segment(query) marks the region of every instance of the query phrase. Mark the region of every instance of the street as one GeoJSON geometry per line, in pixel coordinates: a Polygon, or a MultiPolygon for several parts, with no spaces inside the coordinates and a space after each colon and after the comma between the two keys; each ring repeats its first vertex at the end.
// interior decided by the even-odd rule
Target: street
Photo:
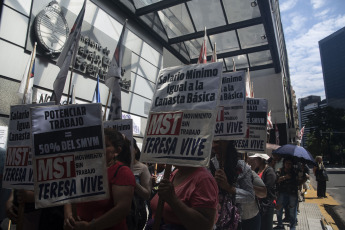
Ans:
{"type": "MultiPolygon", "coordinates": [[[[333,166],[326,166],[326,169],[328,174],[329,180],[327,183],[327,188],[326,192],[336,200],[340,205],[344,205],[345,203],[345,195],[344,197],[345,191],[345,167],[333,166]]],[[[311,174],[312,180],[311,178],[311,183],[315,191],[317,187],[317,183],[311,169],[311,174]]]]}

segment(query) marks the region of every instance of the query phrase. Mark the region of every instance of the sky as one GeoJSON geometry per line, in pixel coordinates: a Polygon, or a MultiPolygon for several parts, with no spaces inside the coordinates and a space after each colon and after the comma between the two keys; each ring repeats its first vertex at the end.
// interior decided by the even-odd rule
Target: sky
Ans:
{"type": "Polygon", "coordinates": [[[296,93],[296,99],[312,95],[321,96],[321,99],[325,99],[325,95],[322,69],[318,42],[324,38],[345,26],[345,0],[279,0],[279,4],[285,39],[287,48],[290,73],[291,84],[296,93]]]}

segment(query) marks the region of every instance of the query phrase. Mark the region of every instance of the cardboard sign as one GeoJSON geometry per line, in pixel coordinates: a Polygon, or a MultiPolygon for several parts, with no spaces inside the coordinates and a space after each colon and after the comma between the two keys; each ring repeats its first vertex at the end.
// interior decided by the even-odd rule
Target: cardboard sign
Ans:
{"type": "MultiPolygon", "coordinates": [[[[10,113],[10,117],[8,130],[7,147],[6,159],[4,167],[2,187],[6,188],[34,190],[33,176],[32,159],[31,146],[32,142],[31,129],[31,122],[30,109],[38,104],[26,104],[24,105],[17,105],[11,106],[10,113]]],[[[44,105],[52,105],[55,103],[45,103],[44,105]]]]}
{"type": "Polygon", "coordinates": [[[266,127],[267,123],[267,99],[247,98],[247,115],[248,137],[240,140],[235,140],[235,145],[236,149],[240,152],[248,152],[265,153],[266,149],[267,135],[266,127]]]}
{"type": "Polygon", "coordinates": [[[140,161],[155,163],[162,163],[186,166],[207,166],[209,161],[214,133],[209,131],[214,129],[216,119],[217,109],[219,104],[222,63],[210,63],[204,64],[175,67],[162,70],[159,75],[155,94],[154,95],[150,114],[149,115],[142,147],[142,153],[140,161]]]}
{"type": "Polygon", "coordinates": [[[32,133],[33,139],[32,143],[34,155],[35,202],[37,208],[53,206],[69,203],[105,199],[109,197],[108,190],[107,173],[105,155],[103,129],[101,109],[101,104],[85,104],[83,105],[76,105],[37,107],[31,109],[32,119],[32,133]]]}
{"type": "Polygon", "coordinates": [[[215,140],[231,140],[243,138],[245,137],[247,127],[246,120],[246,113],[245,94],[246,96],[245,87],[245,80],[246,80],[244,71],[239,71],[237,72],[227,73],[223,74],[222,79],[221,91],[220,104],[221,105],[218,109],[217,120],[214,137],[215,140]]]}

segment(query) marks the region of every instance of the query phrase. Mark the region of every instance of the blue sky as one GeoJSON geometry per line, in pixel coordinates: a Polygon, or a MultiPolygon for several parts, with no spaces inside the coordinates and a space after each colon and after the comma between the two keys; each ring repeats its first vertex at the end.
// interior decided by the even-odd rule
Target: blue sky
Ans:
{"type": "Polygon", "coordinates": [[[312,95],[322,96],[320,97],[325,100],[325,94],[319,48],[318,42],[329,35],[345,26],[345,0],[280,0],[279,2],[283,27],[289,62],[291,83],[296,93],[296,99],[312,95]]]}

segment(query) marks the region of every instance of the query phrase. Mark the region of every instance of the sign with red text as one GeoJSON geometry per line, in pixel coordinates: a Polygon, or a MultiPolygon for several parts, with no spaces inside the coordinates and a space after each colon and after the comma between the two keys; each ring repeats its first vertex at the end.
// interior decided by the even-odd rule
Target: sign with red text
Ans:
{"type": "MultiPolygon", "coordinates": [[[[31,125],[30,108],[38,105],[36,104],[25,104],[23,105],[17,105],[11,106],[10,113],[8,132],[7,137],[7,149],[6,158],[4,166],[3,176],[2,181],[2,186],[5,188],[21,189],[32,190],[34,189],[33,174],[32,162],[31,143],[31,125]]],[[[52,105],[55,103],[45,103],[44,105],[52,105]]]]}
{"type": "Polygon", "coordinates": [[[236,71],[238,72],[227,73],[223,73],[222,80],[220,102],[220,107],[218,108],[217,121],[215,128],[215,132],[214,137],[215,140],[232,140],[246,137],[245,136],[247,127],[246,120],[246,110],[245,97],[246,93],[245,80],[245,71],[236,71]]]}
{"type": "Polygon", "coordinates": [[[240,152],[248,152],[265,153],[266,149],[267,133],[266,124],[267,126],[267,111],[268,105],[266,99],[248,98],[246,99],[247,109],[247,117],[246,115],[247,123],[247,131],[246,138],[235,140],[235,145],[236,149],[240,152]]]}
{"type": "Polygon", "coordinates": [[[184,66],[168,68],[160,71],[157,84],[156,91],[153,98],[151,110],[148,118],[145,135],[142,147],[142,153],[140,161],[154,163],[170,164],[184,166],[207,166],[209,161],[214,133],[213,131],[216,120],[217,110],[219,105],[222,63],[210,63],[204,64],[184,66]]]}
{"type": "Polygon", "coordinates": [[[35,205],[37,208],[61,205],[65,203],[71,203],[105,199],[109,196],[104,144],[104,139],[102,119],[101,104],[97,103],[93,104],[37,107],[31,109],[32,119],[32,131],[33,163],[35,187],[35,205]]]}

